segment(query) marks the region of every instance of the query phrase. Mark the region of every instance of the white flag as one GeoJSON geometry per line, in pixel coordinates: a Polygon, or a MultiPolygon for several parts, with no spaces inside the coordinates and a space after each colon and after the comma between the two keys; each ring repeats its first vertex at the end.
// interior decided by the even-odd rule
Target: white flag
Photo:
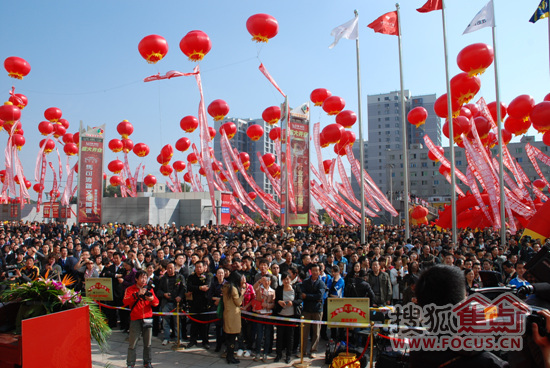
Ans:
{"type": "Polygon", "coordinates": [[[341,38],[345,38],[347,39],[354,40],[358,38],[358,17],[354,17],[353,19],[333,29],[330,35],[335,37],[334,42],[328,48],[333,48],[338,43],[341,38]]]}
{"type": "Polygon", "coordinates": [[[464,34],[476,31],[483,28],[488,27],[495,27],[494,20],[494,11],[493,0],[490,0],[476,15],[473,19],[469,24],[463,33],[464,34]]]}

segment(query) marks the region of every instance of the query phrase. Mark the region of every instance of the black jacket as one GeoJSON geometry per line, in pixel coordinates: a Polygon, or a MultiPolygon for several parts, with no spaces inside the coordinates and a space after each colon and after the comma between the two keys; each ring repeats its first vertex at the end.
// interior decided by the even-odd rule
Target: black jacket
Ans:
{"type": "Polygon", "coordinates": [[[303,311],[311,313],[319,313],[323,311],[323,296],[326,290],[326,286],[319,277],[314,283],[310,277],[302,282],[301,290],[305,295],[304,302],[304,306],[303,311]]]}
{"type": "MultiPolygon", "coordinates": [[[[280,286],[275,289],[275,305],[273,311],[274,314],[277,315],[282,311],[282,307],[280,306],[278,302],[282,300],[283,300],[283,285],[280,286]]],[[[303,301],[302,302],[301,295],[301,290],[299,285],[295,284],[291,286],[293,287],[295,293],[293,302],[294,308],[294,317],[300,317],[296,312],[296,307],[301,305],[303,301]]]]}

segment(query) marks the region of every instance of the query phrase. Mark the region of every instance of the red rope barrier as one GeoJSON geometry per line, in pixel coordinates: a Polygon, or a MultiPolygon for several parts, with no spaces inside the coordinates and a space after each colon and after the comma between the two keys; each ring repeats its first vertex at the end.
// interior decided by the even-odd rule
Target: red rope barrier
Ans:
{"type": "Polygon", "coordinates": [[[278,326],[283,326],[296,327],[299,325],[289,324],[284,324],[271,322],[265,321],[256,320],[245,317],[241,315],[241,318],[246,320],[248,321],[255,322],[263,324],[268,324],[278,326]]]}
{"type": "Polygon", "coordinates": [[[383,334],[378,334],[378,336],[389,340],[402,342],[406,342],[406,340],[405,339],[401,339],[389,336],[381,335],[383,334]]]}
{"type": "Polygon", "coordinates": [[[207,324],[216,322],[221,320],[220,318],[216,318],[211,320],[205,321],[199,320],[192,317],[191,316],[190,314],[182,310],[181,312],[186,316],[192,321],[203,324],[207,324]]]}

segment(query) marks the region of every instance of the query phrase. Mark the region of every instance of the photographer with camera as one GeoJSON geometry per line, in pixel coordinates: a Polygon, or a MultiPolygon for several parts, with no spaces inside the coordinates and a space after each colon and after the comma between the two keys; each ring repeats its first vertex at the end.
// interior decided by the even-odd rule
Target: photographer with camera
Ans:
{"type": "Polygon", "coordinates": [[[157,306],[159,301],[155,294],[147,288],[147,275],[146,271],[140,270],[135,273],[136,284],[130,286],[126,289],[123,300],[123,305],[130,308],[129,348],[128,346],[127,368],[134,368],[136,360],[136,345],[141,335],[143,338],[143,360],[144,368],[152,368],[152,351],[151,347],[152,339],[152,315],[153,317],[152,307],[157,306]]]}

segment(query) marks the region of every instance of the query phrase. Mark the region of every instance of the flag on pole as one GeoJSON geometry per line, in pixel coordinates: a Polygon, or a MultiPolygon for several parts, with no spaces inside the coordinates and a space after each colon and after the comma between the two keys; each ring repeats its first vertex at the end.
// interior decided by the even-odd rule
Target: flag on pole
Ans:
{"type": "Polygon", "coordinates": [[[529,21],[532,23],[534,23],[540,19],[541,19],[545,18],[549,16],[549,1],[547,0],[541,0],[541,1],[538,7],[533,15],[529,21]]]}
{"type": "Polygon", "coordinates": [[[381,16],[367,26],[372,29],[376,32],[390,35],[394,35],[398,36],[399,34],[398,20],[397,11],[392,11],[381,16]]]}
{"type": "Polygon", "coordinates": [[[418,12],[425,13],[437,10],[442,10],[442,5],[443,1],[441,0],[428,0],[422,7],[417,9],[418,12]]]}
{"type": "Polygon", "coordinates": [[[494,18],[494,11],[493,0],[490,0],[475,16],[466,28],[463,34],[470,33],[486,27],[495,27],[494,18]]]}
{"type": "Polygon", "coordinates": [[[356,40],[358,37],[358,15],[351,20],[337,27],[332,30],[331,35],[335,37],[334,41],[329,47],[331,50],[338,43],[341,38],[344,38],[352,40],[356,40]]]}

